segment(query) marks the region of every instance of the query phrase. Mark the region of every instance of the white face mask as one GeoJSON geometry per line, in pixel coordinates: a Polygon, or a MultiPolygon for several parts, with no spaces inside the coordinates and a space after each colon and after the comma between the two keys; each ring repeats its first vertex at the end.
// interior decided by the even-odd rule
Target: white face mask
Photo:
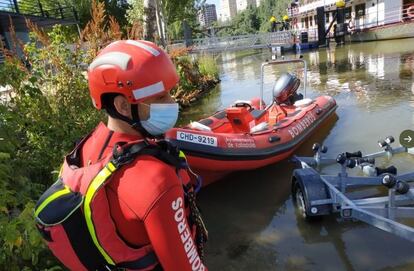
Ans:
{"type": "Polygon", "coordinates": [[[156,136],[163,134],[170,129],[173,128],[178,118],[179,107],[178,103],[156,104],[149,104],[150,108],[150,115],[149,119],[141,122],[141,124],[146,131],[152,135],[156,136]]]}

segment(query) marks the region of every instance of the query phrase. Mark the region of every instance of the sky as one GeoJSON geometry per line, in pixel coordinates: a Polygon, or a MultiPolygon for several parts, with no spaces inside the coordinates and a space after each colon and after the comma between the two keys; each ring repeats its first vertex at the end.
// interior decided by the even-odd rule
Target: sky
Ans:
{"type": "Polygon", "coordinates": [[[217,14],[219,13],[218,10],[219,12],[220,4],[220,0],[206,0],[206,3],[211,4],[215,4],[216,6],[216,10],[217,14]]]}

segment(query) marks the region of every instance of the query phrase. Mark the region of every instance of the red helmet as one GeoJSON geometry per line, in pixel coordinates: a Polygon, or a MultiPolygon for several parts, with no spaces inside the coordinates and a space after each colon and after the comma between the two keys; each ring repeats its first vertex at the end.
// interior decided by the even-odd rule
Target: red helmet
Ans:
{"type": "Polygon", "coordinates": [[[130,103],[137,103],[142,100],[171,90],[177,83],[179,79],[175,66],[164,51],[151,42],[140,40],[123,40],[111,43],[100,52],[93,62],[89,65],[88,72],[88,80],[90,93],[94,106],[98,109],[102,109],[102,95],[108,93],[117,93],[122,94],[128,99],[130,103]]]}

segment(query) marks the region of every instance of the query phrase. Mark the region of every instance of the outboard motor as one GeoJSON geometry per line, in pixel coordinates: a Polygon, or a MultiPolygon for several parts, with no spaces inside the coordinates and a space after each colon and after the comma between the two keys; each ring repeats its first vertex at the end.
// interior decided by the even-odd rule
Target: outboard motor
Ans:
{"type": "Polygon", "coordinates": [[[274,101],[278,104],[283,104],[281,103],[290,104],[288,105],[294,104],[294,102],[298,100],[303,99],[303,95],[301,94],[297,94],[296,92],[299,87],[300,83],[300,79],[299,79],[294,75],[290,73],[283,73],[278,79],[275,84],[273,90],[273,97],[274,101]]]}

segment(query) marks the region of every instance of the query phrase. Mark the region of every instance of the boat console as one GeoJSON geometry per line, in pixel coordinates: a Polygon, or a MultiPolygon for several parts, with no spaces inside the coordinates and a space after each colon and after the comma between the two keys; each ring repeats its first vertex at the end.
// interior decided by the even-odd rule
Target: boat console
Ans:
{"type": "Polygon", "coordinates": [[[227,117],[235,133],[248,133],[252,127],[256,125],[255,120],[252,114],[250,114],[250,110],[252,110],[252,108],[250,104],[246,103],[240,103],[236,104],[232,107],[227,108],[226,111],[227,117]]]}

